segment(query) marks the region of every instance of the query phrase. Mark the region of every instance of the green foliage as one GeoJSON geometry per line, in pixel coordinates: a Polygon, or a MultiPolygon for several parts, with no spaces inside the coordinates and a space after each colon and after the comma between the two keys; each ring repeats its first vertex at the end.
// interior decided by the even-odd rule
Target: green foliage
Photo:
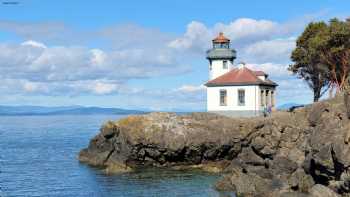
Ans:
{"type": "Polygon", "coordinates": [[[328,23],[322,22],[310,23],[306,28],[302,34],[297,40],[296,47],[292,53],[291,58],[294,64],[289,66],[289,70],[299,77],[305,80],[314,93],[314,101],[317,101],[325,91],[321,90],[326,90],[330,87],[334,88],[335,87],[339,90],[343,90],[347,83],[346,79],[349,73],[350,67],[350,20],[342,21],[335,18],[328,23]]]}
{"type": "Polygon", "coordinates": [[[323,34],[328,25],[323,22],[319,22],[317,23],[310,23],[306,28],[301,36],[297,40],[295,50],[292,52],[291,59],[295,63],[289,66],[289,70],[291,71],[299,77],[305,80],[314,93],[314,101],[317,101],[322,95],[322,88],[327,87],[329,83],[327,76],[327,72],[323,68],[321,57],[317,47],[318,43],[323,42],[321,34],[323,34]]]}

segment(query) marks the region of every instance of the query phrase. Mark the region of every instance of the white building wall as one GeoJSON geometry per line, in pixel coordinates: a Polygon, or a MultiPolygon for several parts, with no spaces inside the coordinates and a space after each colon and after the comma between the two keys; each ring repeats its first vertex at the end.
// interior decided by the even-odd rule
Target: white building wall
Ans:
{"type": "Polygon", "coordinates": [[[207,87],[207,110],[210,111],[248,111],[253,112],[261,110],[260,103],[260,90],[259,86],[255,85],[250,85],[252,86],[231,86],[211,87],[207,87]],[[238,90],[239,90],[244,88],[245,92],[245,104],[244,106],[240,106],[238,102],[238,90]],[[221,106],[220,103],[220,90],[224,90],[223,89],[227,91],[227,105],[225,106],[221,106]]]}
{"type": "Polygon", "coordinates": [[[226,61],[224,60],[212,60],[211,66],[210,64],[209,67],[209,80],[215,79],[216,78],[228,72],[233,69],[233,63],[231,61],[227,60],[227,69],[224,69],[223,66],[223,61],[226,61]]]}
{"type": "Polygon", "coordinates": [[[258,78],[264,81],[265,80],[265,76],[258,76],[258,78]]]}

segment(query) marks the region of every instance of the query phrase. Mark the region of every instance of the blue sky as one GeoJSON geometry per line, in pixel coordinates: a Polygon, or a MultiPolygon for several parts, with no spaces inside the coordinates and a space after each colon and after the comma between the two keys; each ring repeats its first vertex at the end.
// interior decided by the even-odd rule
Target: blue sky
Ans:
{"type": "Polygon", "coordinates": [[[0,105],[78,105],[101,106],[161,110],[205,110],[205,90],[202,85],[208,78],[208,68],[204,53],[210,46],[210,41],[219,31],[223,31],[232,41],[232,47],[238,51],[237,62],[244,61],[249,67],[269,73],[271,78],[280,84],[277,95],[277,100],[280,105],[288,102],[307,103],[311,101],[312,94],[302,81],[292,76],[285,70],[289,63],[289,56],[295,45],[295,40],[309,21],[328,20],[333,17],[346,18],[350,6],[350,2],[345,0],[295,1],[231,1],[187,1],[183,0],[169,1],[63,1],[16,0],[19,4],[4,4],[5,0],[0,0],[0,75],[3,81],[0,85],[0,105]]]}

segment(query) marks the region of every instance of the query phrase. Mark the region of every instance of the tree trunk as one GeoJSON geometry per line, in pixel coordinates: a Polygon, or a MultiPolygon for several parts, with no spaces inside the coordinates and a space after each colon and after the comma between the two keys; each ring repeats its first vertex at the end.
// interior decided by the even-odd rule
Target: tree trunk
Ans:
{"type": "Polygon", "coordinates": [[[320,98],[321,90],[318,88],[314,88],[313,92],[314,90],[313,94],[314,96],[313,100],[314,102],[318,102],[318,101],[320,98]]]}

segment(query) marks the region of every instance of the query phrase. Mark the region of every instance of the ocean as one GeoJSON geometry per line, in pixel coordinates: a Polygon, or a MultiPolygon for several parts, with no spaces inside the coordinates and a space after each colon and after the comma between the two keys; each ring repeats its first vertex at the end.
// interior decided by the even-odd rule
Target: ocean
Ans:
{"type": "Polygon", "coordinates": [[[108,120],[116,120],[122,117],[114,115],[92,115],[66,116],[0,116],[0,196],[70,196],[74,197],[85,196],[147,197],[159,196],[164,197],[184,196],[189,197],[215,197],[220,195],[211,187],[219,177],[218,175],[197,171],[178,171],[155,169],[145,169],[130,173],[115,175],[107,175],[101,170],[80,163],[77,159],[78,152],[87,146],[90,139],[96,135],[101,125],[108,120]]]}

